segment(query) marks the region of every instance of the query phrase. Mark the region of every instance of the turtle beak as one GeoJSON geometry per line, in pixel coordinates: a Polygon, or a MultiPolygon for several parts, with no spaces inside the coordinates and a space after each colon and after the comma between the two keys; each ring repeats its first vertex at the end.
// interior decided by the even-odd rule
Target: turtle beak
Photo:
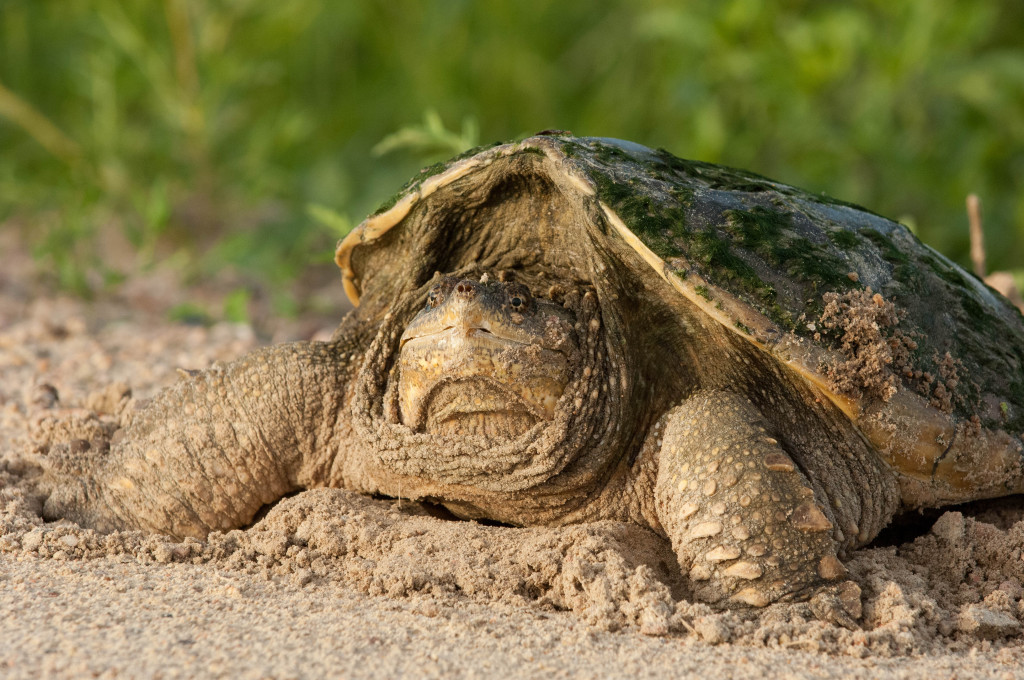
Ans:
{"type": "Polygon", "coordinates": [[[492,321],[487,317],[485,309],[477,303],[480,284],[468,279],[462,279],[452,289],[449,298],[441,309],[429,311],[424,315],[416,319],[407,327],[400,340],[400,349],[409,341],[424,337],[449,333],[462,338],[469,338],[483,334],[492,335],[492,321]]]}
{"type": "Polygon", "coordinates": [[[491,325],[482,307],[474,303],[479,294],[480,283],[464,278],[455,285],[452,292],[453,304],[448,305],[450,312],[445,317],[445,325],[460,329],[465,336],[470,337],[476,330],[491,334],[491,325]]]}

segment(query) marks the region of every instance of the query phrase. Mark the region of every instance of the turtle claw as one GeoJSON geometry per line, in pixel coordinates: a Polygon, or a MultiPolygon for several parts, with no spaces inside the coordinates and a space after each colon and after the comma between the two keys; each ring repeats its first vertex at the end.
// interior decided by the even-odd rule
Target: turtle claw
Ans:
{"type": "Polygon", "coordinates": [[[815,616],[822,622],[835,624],[851,630],[859,630],[860,626],[856,621],[862,617],[861,588],[853,581],[849,580],[823,587],[810,599],[810,607],[815,616]]]}

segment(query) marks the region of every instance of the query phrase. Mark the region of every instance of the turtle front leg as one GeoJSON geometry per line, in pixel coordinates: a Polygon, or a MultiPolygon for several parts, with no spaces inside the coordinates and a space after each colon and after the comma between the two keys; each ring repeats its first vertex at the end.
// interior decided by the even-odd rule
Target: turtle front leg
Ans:
{"type": "Polygon", "coordinates": [[[216,364],[208,370],[183,372],[183,377],[136,413],[130,426],[114,435],[108,454],[76,455],[70,450],[53,450],[48,461],[50,494],[43,509],[47,519],[66,518],[99,530],[139,529],[183,537],[203,537],[211,531],[237,528],[251,521],[258,509],[300,486],[303,468],[314,464],[329,465],[341,446],[338,423],[351,373],[352,343],[339,341],[296,343],[263,348],[228,364],[216,364]]]}
{"type": "Polygon", "coordinates": [[[727,392],[699,392],[667,414],[662,430],[656,487],[656,511],[698,599],[709,602],[763,606],[783,598],[811,596],[817,588],[843,578],[847,572],[837,557],[838,544],[833,535],[833,524],[804,475],[784,447],[768,431],[763,417],[745,397],[727,392]]]}

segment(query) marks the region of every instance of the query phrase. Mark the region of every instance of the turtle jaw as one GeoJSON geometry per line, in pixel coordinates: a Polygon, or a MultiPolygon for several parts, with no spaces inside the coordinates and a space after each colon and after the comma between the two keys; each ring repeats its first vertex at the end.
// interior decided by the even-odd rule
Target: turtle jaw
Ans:
{"type": "Polygon", "coordinates": [[[479,435],[491,440],[511,439],[526,431],[541,420],[550,420],[554,410],[552,402],[551,414],[539,413],[539,408],[514,390],[485,378],[468,378],[444,381],[431,389],[421,408],[422,427],[427,433],[452,436],[479,435]]]}
{"type": "Polygon", "coordinates": [[[408,343],[417,346],[436,344],[456,346],[460,343],[467,342],[472,345],[477,345],[482,348],[491,345],[506,345],[511,346],[525,344],[492,332],[490,325],[486,320],[479,320],[476,325],[457,322],[453,320],[451,325],[444,326],[438,330],[432,329],[425,329],[416,333],[405,332],[402,337],[400,343],[400,351],[404,349],[408,343]]]}
{"type": "Polygon", "coordinates": [[[561,352],[504,338],[479,327],[453,326],[440,331],[403,339],[399,362],[399,406],[401,422],[414,430],[437,434],[483,434],[491,438],[517,436],[540,421],[550,421],[569,378],[568,358],[561,352]]]}

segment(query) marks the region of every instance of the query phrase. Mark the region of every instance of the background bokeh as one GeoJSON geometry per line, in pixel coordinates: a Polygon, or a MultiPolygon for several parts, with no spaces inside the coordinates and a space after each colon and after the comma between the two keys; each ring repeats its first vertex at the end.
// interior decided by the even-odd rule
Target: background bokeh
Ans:
{"type": "MultiPolygon", "coordinates": [[[[969,265],[965,195],[974,191],[982,198],[990,269],[1024,268],[1024,3],[999,0],[862,0],[844,3],[736,0],[695,1],[397,0],[0,0],[0,229],[23,230],[40,269],[53,283],[86,294],[109,288],[147,268],[173,266],[193,281],[231,271],[242,280],[274,290],[279,312],[297,314],[304,309],[292,283],[317,271],[329,272],[334,241],[424,165],[479,143],[520,137],[545,128],[630,139],[686,157],[747,168],[783,181],[855,202],[907,223],[926,241],[964,265],[969,265]]],[[[244,316],[245,292],[232,309],[244,316]]]]}

